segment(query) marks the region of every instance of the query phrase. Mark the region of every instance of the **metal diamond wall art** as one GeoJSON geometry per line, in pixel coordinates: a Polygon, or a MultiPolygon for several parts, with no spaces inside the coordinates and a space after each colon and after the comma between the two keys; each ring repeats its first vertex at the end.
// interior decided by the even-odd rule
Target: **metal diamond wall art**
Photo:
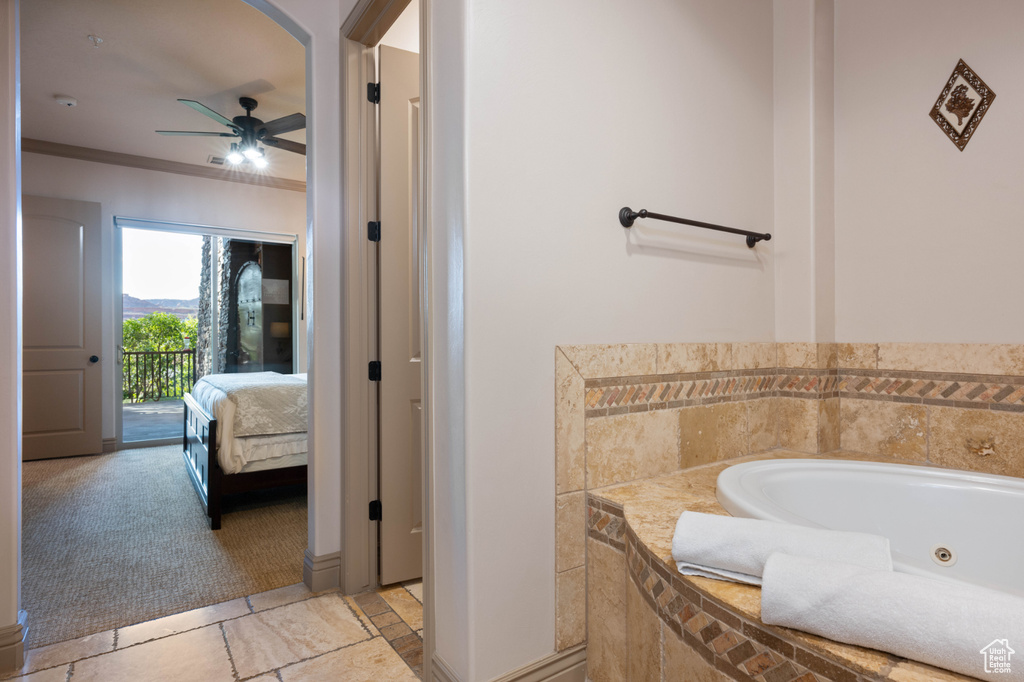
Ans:
{"type": "Polygon", "coordinates": [[[961,58],[929,114],[952,142],[962,151],[970,140],[997,95],[961,58]]]}

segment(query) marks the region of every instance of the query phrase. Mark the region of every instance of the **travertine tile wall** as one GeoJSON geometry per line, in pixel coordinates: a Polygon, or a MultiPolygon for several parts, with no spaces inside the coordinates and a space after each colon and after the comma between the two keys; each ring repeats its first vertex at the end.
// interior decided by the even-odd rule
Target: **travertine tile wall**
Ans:
{"type": "MultiPolygon", "coordinates": [[[[786,375],[787,382],[780,384],[776,343],[710,343],[702,344],[636,344],[601,346],[564,346],[556,349],[556,645],[559,651],[586,641],[586,490],[667,473],[687,467],[777,448],[781,444],[810,452],[819,452],[819,432],[835,422],[822,421],[817,404],[823,383],[816,355],[806,370],[786,375]],[[777,409],[777,400],[787,400],[782,410],[777,409]],[[813,409],[803,409],[804,403],[812,403],[813,409]]],[[[838,442],[838,437],[826,434],[826,445],[838,442]]]]}
{"type": "MultiPolygon", "coordinates": [[[[601,618],[601,608],[626,599],[603,599],[601,590],[619,589],[602,580],[602,575],[622,575],[625,554],[606,543],[596,549],[592,536],[607,519],[590,519],[589,538],[585,491],[776,448],[822,454],[840,449],[1024,477],[1024,346],[917,344],[705,343],[563,346],[556,349],[556,643],[559,651],[588,640],[588,610],[592,640],[622,641],[612,633],[601,633],[613,619],[601,618]],[[591,553],[591,575],[587,576],[587,553],[591,553]]],[[[607,652],[597,645],[587,654],[599,658],[607,652]]]]}
{"type": "Polygon", "coordinates": [[[1024,345],[882,343],[878,344],[839,344],[837,353],[840,370],[840,436],[842,449],[932,463],[937,465],[1024,478],[1024,345]]]}

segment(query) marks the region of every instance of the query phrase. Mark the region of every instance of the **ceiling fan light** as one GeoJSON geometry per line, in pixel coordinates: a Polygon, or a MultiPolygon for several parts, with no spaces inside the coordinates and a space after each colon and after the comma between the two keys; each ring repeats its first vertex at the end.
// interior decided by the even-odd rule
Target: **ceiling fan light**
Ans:
{"type": "Polygon", "coordinates": [[[242,151],[243,156],[250,160],[254,160],[261,156],[261,150],[257,146],[254,145],[246,147],[242,151]]]}
{"type": "Polygon", "coordinates": [[[268,166],[268,162],[265,156],[261,154],[252,160],[252,162],[256,168],[260,169],[264,169],[268,166]]]}
{"type": "Polygon", "coordinates": [[[240,152],[236,143],[232,143],[230,146],[230,150],[225,159],[227,162],[233,165],[237,165],[243,162],[244,158],[241,152],[240,152]]]}

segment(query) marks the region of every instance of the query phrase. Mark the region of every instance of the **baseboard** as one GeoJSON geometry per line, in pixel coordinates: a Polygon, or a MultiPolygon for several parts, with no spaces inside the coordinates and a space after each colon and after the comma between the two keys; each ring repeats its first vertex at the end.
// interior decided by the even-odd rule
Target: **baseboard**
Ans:
{"type": "MultiPolygon", "coordinates": [[[[586,645],[582,644],[551,655],[526,666],[492,679],[492,682],[586,682],[586,645]]],[[[460,678],[442,658],[435,653],[431,660],[432,682],[462,682],[460,678]]]]}
{"type": "Polygon", "coordinates": [[[586,682],[586,645],[582,644],[551,655],[524,667],[496,678],[491,682],[586,682]]]}
{"type": "Polygon", "coordinates": [[[26,643],[28,631],[27,622],[27,613],[19,610],[18,617],[18,622],[12,625],[0,628],[0,675],[19,670],[23,667],[25,660],[26,643]]]}
{"type": "Polygon", "coordinates": [[[303,567],[303,581],[310,590],[314,592],[336,588],[341,585],[341,553],[337,552],[320,556],[312,555],[308,548],[305,552],[303,567]]]}
{"type": "Polygon", "coordinates": [[[108,439],[103,439],[102,444],[102,452],[106,454],[115,452],[117,444],[116,438],[112,438],[108,439]]]}
{"type": "Polygon", "coordinates": [[[459,677],[442,658],[435,653],[432,657],[431,662],[431,668],[433,680],[429,682],[462,682],[459,677]]]}

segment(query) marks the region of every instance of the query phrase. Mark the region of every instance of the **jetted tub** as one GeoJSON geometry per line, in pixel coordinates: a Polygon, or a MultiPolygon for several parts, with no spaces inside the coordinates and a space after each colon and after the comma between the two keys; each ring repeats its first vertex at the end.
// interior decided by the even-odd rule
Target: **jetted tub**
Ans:
{"type": "Polygon", "coordinates": [[[974,584],[1024,597],[1024,479],[920,466],[846,460],[782,459],[746,462],[724,470],[717,479],[717,499],[733,515],[833,529],[878,534],[889,539],[896,571],[974,584]]]}

